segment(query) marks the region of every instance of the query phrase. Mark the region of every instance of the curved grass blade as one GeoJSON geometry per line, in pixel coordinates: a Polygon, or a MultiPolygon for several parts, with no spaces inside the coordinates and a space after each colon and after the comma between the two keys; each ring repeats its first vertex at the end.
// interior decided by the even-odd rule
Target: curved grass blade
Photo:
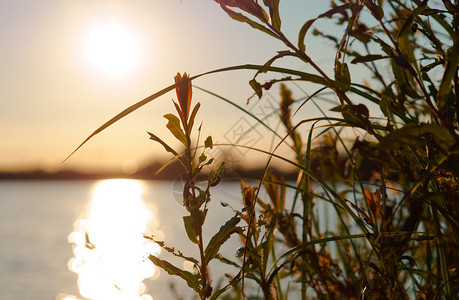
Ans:
{"type": "Polygon", "coordinates": [[[253,118],[280,139],[282,139],[282,138],[279,134],[260,119],[256,116],[237,104],[232,101],[225,98],[221,96],[203,88],[193,85],[196,88],[211,95],[224,101],[234,106],[246,114],[253,118]]]}
{"type": "Polygon", "coordinates": [[[353,235],[337,236],[324,238],[311,241],[302,244],[290,249],[282,254],[273,264],[268,272],[269,276],[268,279],[268,283],[272,281],[274,277],[283,266],[289,262],[289,259],[287,259],[282,263],[280,265],[280,261],[284,258],[290,256],[303,249],[315,245],[334,241],[350,239],[364,238],[367,236],[364,234],[355,234],[353,235]]]}
{"type": "MultiPolygon", "coordinates": [[[[350,216],[358,226],[364,233],[364,235],[369,234],[369,232],[362,220],[355,214],[347,204],[345,199],[344,199],[335,191],[321,179],[315,176],[306,168],[302,166],[297,163],[284,158],[280,158],[289,162],[291,165],[296,167],[304,172],[318,183],[336,199],[338,203],[342,205],[344,209],[350,216]]],[[[256,200],[259,195],[260,190],[266,176],[273,157],[280,157],[274,153],[282,143],[288,138],[292,131],[296,129],[303,124],[311,121],[312,120],[321,120],[325,118],[314,118],[315,119],[304,120],[299,123],[294,127],[290,131],[278,144],[274,149],[274,150],[270,152],[258,149],[256,150],[269,155],[269,157],[260,180],[259,185],[255,197],[256,200]]],[[[255,216],[255,210],[253,210],[248,223],[246,238],[246,244],[244,248],[243,260],[243,264],[242,269],[245,269],[247,250],[247,244],[250,240],[250,231],[251,225],[255,216]]],[[[242,290],[244,290],[245,277],[243,273],[242,282],[242,290]]],[[[256,149],[254,148],[241,145],[237,145],[251,149],[256,149]]],[[[329,120],[332,118],[326,118],[325,119],[329,120]]]]}
{"type": "Polygon", "coordinates": [[[296,110],[293,115],[294,117],[300,109],[311,99],[313,98],[326,89],[328,88],[326,87],[322,87],[309,96],[304,100],[303,100],[301,104],[296,110]]]}
{"type": "MultiPolygon", "coordinates": [[[[69,155],[64,159],[62,163],[66,162],[69,158],[93,137],[126,116],[152,101],[159,97],[176,88],[176,87],[182,83],[177,83],[169,86],[130,106],[115,116],[98,128],[90,135],[69,155]]],[[[290,69],[270,66],[268,70],[272,72],[289,74],[299,76],[303,80],[322,85],[329,86],[328,82],[320,76],[308,73],[290,69]]],[[[244,64],[246,65],[240,65],[218,69],[206,72],[189,78],[190,81],[194,80],[202,76],[223,72],[239,70],[259,70],[266,67],[262,65],[244,64]]]]}
{"type": "Polygon", "coordinates": [[[144,99],[127,108],[112,118],[97,129],[82,142],[69,156],[64,159],[63,163],[66,161],[77,151],[87,142],[93,137],[107,128],[122,118],[133,112],[139,108],[159,97],[168,92],[174,89],[178,84],[174,84],[159,91],[160,92],[155,93],[144,99]]]}

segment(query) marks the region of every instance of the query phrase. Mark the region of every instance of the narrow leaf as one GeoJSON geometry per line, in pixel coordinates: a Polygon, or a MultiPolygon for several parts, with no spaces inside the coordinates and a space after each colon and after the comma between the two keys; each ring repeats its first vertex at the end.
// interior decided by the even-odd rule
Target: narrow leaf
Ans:
{"type": "Polygon", "coordinates": [[[166,150],[167,151],[173,154],[177,157],[179,156],[177,152],[174,150],[167,144],[154,134],[149,132],[146,132],[150,135],[150,139],[159,142],[166,150]]]}
{"type": "Polygon", "coordinates": [[[266,73],[269,69],[269,67],[278,59],[287,56],[295,56],[295,53],[287,50],[285,51],[279,51],[278,54],[266,62],[263,66],[256,74],[254,77],[255,78],[258,74],[262,73],[266,73]]]}
{"type": "MultiPolygon", "coordinates": [[[[451,90],[453,85],[452,82],[454,77],[457,73],[457,69],[459,64],[459,35],[456,35],[454,41],[453,45],[448,52],[448,57],[446,62],[444,74],[439,87],[438,94],[438,104],[439,108],[443,108],[447,102],[446,99],[451,90]]],[[[459,97],[458,94],[454,96],[459,97]]]]}
{"type": "Polygon", "coordinates": [[[411,67],[408,61],[402,57],[398,56],[394,56],[392,57],[396,64],[403,68],[407,69],[411,69],[409,68],[411,67]]]}
{"type": "MultiPolygon", "coordinates": [[[[176,109],[177,113],[178,117],[179,116],[182,123],[182,124],[186,124],[186,121],[181,109],[179,105],[180,104],[177,104],[174,100],[173,103],[176,109]]],[[[185,125],[184,126],[185,128],[185,125]]]]}
{"type": "Polygon", "coordinates": [[[205,250],[205,265],[207,265],[212,259],[216,257],[220,248],[223,243],[227,241],[230,236],[234,233],[241,232],[241,228],[235,226],[240,222],[240,217],[236,215],[226,222],[219,230],[211,239],[208,244],[205,250]]]}
{"type": "Polygon", "coordinates": [[[336,106],[330,109],[330,111],[338,112],[342,112],[347,111],[349,110],[349,106],[347,105],[340,105],[336,106]]]}
{"type": "Polygon", "coordinates": [[[365,222],[373,227],[375,226],[375,225],[371,218],[359,207],[355,204],[349,201],[347,202],[364,218],[365,222]]]}
{"type": "Polygon", "coordinates": [[[272,26],[277,30],[280,31],[281,27],[281,21],[279,11],[279,4],[280,0],[263,0],[264,4],[269,8],[269,10],[271,21],[272,26]]]}
{"type": "Polygon", "coordinates": [[[264,26],[256,22],[240,13],[236,12],[221,4],[222,9],[233,19],[237,21],[246,23],[250,25],[252,27],[268,34],[278,39],[279,37],[276,36],[276,34],[264,26]]]}
{"type": "Polygon", "coordinates": [[[455,143],[455,139],[451,135],[447,129],[441,126],[434,124],[408,124],[403,127],[397,130],[390,133],[384,137],[380,144],[383,149],[396,149],[403,146],[419,143],[419,138],[426,133],[430,133],[441,147],[446,150],[450,148],[455,143]]]}
{"type": "Polygon", "coordinates": [[[187,140],[185,135],[181,127],[180,126],[180,121],[175,115],[171,114],[167,114],[163,116],[169,121],[166,126],[176,138],[186,146],[187,144],[187,140]]]}
{"type": "Polygon", "coordinates": [[[158,245],[163,249],[169,253],[175,256],[189,261],[195,264],[199,264],[199,261],[196,259],[195,258],[183,255],[183,253],[182,252],[178,250],[178,251],[173,247],[168,247],[164,241],[157,240],[153,237],[155,236],[150,236],[144,235],[144,238],[148,239],[152,241],[158,245]]]}
{"type": "Polygon", "coordinates": [[[223,7],[231,6],[232,7],[236,7],[250,14],[255,17],[256,17],[261,21],[265,23],[267,23],[269,18],[265,11],[257,2],[253,1],[239,1],[229,0],[231,1],[225,0],[216,0],[216,2],[220,4],[223,7]]]}
{"type": "Polygon", "coordinates": [[[351,86],[351,81],[350,72],[347,64],[345,63],[343,63],[341,69],[341,73],[342,87],[343,91],[349,91],[351,86]]]}
{"type": "Polygon", "coordinates": [[[300,51],[304,52],[305,50],[305,46],[304,41],[306,33],[315,21],[320,18],[328,17],[328,18],[337,13],[340,13],[349,8],[349,4],[344,4],[331,9],[324,13],[318,16],[317,18],[309,20],[304,24],[300,30],[298,40],[298,46],[300,50],[300,51]]]}
{"type": "Polygon", "coordinates": [[[133,112],[139,108],[161,96],[166,93],[176,88],[176,84],[173,84],[159,91],[140,101],[130,106],[112,118],[97,129],[82,142],[71,154],[66,157],[63,163],[66,161],[87,142],[93,137],[107,128],[113,124],[127,115],[133,112]]]}
{"type": "Polygon", "coordinates": [[[348,67],[346,63],[342,63],[338,61],[337,61],[335,65],[335,78],[336,82],[341,89],[345,92],[350,90],[351,86],[351,81],[350,72],[348,67]]]}
{"type": "Polygon", "coordinates": [[[185,229],[189,239],[194,243],[196,244],[198,243],[197,236],[193,228],[193,220],[192,216],[184,216],[183,218],[185,229]]]}
{"type": "Polygon", "coordinates": [[[407,61],[398,57],[393,56],[391,59],[391,63],[392,71],[394,75],[397,87],[404,93],[409,96],[416,99],[420,98],[416,91],[412,86],[410,82],[411,78],[413,78],[409,74],[409,70],[411,67],[407,61]]]}
{"type": "Polygon", "coordinates": [[[405,33],[406,33],[411,26],[411,24],[416,17],[420,14],[426,9],[428,8],[427,5],[428,0],[424,0],[423,2],[419,4],[419,5],[414,11],[410,13],[407,19],[400,30],[397,39],[405,33]]]}
{"type": "Polygon", "coordinates": [[[305,52],[306,48],[304,41],[306,33],[312,25],[317,19],[317,18],[309,20],[302,26],[302,27],[300,30],[298,40],[298,46],[300,51],[305,52]]]}
{"type": "Polygon", "coordinates": [[[200,291],[200,285],[199,280],[197,276],[187,271],[182,270],[178,268],[166,261],[154,256],[150,255],[149,258],[156,266],[160,267],[165,270],[168,274],[173,275],[179,276],[187,282],[188,286],[192,288],[195,292],[199,293],[200,291]]]}
{"type": "Polygon", "coordinates": [[[196,115],[200,107],[200,103],[198,102],[193,109],[190,115],[190,118],[188,122],[188,129],[191,133],[192,127],[193,127],[196,115]]]}
{"type": "Polygon", "coordinates": [[[382,8],[374,3],[372,0],[367,0],[362,2],[366,5],[368,9],[369,9],[372,15],[378,20],[382,20],[382,19],[384,16],[384,12],[382,8]]]}
{"type": "Polygon", "coordinates": [[[378,55],[370,54],[371,55],[362,56],[358,56],[351,61],[352,64],[363,63],[370,62],[382,59],[389,58],[389,56],[378,55]]]}
{"type": "Polygon", "coordinates": [[[294,254],[299,253],[304,249],[315,245],[327,243],[334,241],[344,240],[351,239],[364,238],[367,236],[364,234],[353,234],[355,235],[335,236],[331,237],[327,237],[307,242],[292,248],[283,253],[272,265],[268,272],[269,278],[268,282],[272,281],[273,278],[285,264],[289,262],[289,258],[294,257],[294,254]],[[282,263],[280,262],[287,257],[287,259],[282,263]]]}
{"type": "Polygon", "coordinates": [[[391,84],[386,87],[381,95],[381,99],[379,105],[381,110],[386,117],[389,116],[390,109],[392,100],[395,96],[393,95],[392,86],[394,82],[391,83],[391,84]]]}

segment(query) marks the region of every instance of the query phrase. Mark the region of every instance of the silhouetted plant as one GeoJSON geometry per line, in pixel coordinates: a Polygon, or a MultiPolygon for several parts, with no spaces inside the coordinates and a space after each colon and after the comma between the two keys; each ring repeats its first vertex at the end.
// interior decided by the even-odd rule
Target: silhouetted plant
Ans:
{"type": "Polygon", "coordinates": [[[459,3],[445,0],[435,4],[431,1],[394,1],[350,0],[332,1],[331,9],[304,23],[294,43],[283,34],[278,0],[215,0],[232,19],[245,23],[283,42],[287,48],[279,52],[263,65],[242,65],[215,70],[193,77],[176,75],[176,83],[128,108],[96,130],[86,141],[126,115],[171,90],[176,89],[179,104],[175,104],[178,117],[167,113],[168,128],[185,147],[184,153],[178,153],[151,132],[150,137],[161,144],[181,162],[188,175],[183,193],[183,204],[189,214],[184,217],[184,226],[190,240],[199,247],[200,259],[189,257],[160,243],[168,251],[196,265],[196,273],[187,272],[157,257],[150,257],[155,264],[185,280],[201,299],[223,297],[236,299],[261,292],[264,299],[287,299],[295,290],[303,298],[333,299],[343,297],[349,299],[459,299],[459,240],[458,236],[459,194],[459,84],[458,73],[459,51],[459,3]],[[223,165],[218,166],[216,174],[211,174],[204,189],[196,184],[196,177],[205,165],[214,163],[205,153],[207,148],[217,147],[209,136],[202,146],[191,146],[191,135],[199,103],[191,110],[191,81],[208,74],[241,69],[257,71],[250,83],[256,95],[261,98],[264,92],[280,82],[279,120],[285,128],[286,135],[276,131],[242,107],[218,95],[216,97],[234,105],[268,129],[291,149],[293,160],[277,154],[277,146],[272,152],[251,148],[267,158],[265,170],[257,185],[251,186],[241,180],[242,205],[205,246],[202,231],[210,198],[210,188],[218,183],[223,165]],[[336,48],[333,65],[320,66],[308,53],[308,37],[309,33],[324,38],[336,48]],[[239,270],[222,288],[212,287],[207,274],[207,263],[214,258],[239,270]],[[272,159],[283,161],[297,170],[298,176],[294,184],[269,173],[272,159]],[[236,260],[219,255],[219,247],[235,232],[242,238],[243,247],[235,252],[236,260]],[[287,84],[302,82],[313,84],[317,89],[311,95],[295,100],[287,84]],[[305,105],[316,105],[322,114],[294,123],[291,117],[305,105]],[[324,205],[334,211],[337,227],[324,230],[318,208],[324,205]],[[328,19],[335,22],[337,34],[311,29],[318,19],[328,19]],[[349,64],[358,65],[370,75],[363,84],[353,81],[349,64]],[[287,56],[298,61],[297,69],[272,66],[287,56]],[[283,77],[260,82],[257,76],[262,73],[277,73],[283,77]],[[323,112],[321,101],[337,102],[330,112],[323,112]],[[351,142],[345,133],[350,128],[357,137],[351,142]],[[251,281],[260,288],[247,290],[246,280],[251,281]],[[315,73],[301,71],[305,65],[315,73]],[[293,190],[293,196],[287,197],[287,189],[293,190]],[[242,218],[245,227],[237,226],[242,218]]]}

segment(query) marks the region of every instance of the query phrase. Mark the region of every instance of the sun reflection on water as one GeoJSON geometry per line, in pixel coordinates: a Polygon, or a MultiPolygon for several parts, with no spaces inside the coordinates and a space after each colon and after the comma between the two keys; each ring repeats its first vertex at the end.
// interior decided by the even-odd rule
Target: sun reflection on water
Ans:
{"type": "MultiPolygon", "coordinates": [[[[154,220],[154,213],[147,205],[142,197],[144,189],[141,181],[121,179],[100,181],[95,187],[84,218],[76,221],[74,225],[74,231],[69,236],[69,242],[74,244],[73,249],[75,257],[69,261],[69,269],[78,274],[78,284],[81,296],[88,299],[101,300],[137,300],[149,300],[153,299],[147,292],[143,280],[152,277],[157,277],[159,272],[148,258],[149,254],[158,255],[160,250],[159,246],[144,238],[143,234],[147,232],[149,224],[154,220]]],[[[66,299],[76,299],[71,297],[66,299]]]]}

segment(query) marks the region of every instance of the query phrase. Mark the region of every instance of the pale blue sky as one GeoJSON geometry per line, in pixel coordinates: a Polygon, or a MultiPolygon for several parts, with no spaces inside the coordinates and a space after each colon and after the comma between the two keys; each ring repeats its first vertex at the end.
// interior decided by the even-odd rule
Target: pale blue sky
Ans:
{"type": "MultiPolygon", "coordinates": [[[[0,0],[0,171],[18,168],[43,168],[49,170],[62,168],[59,164],[83,139],[104,122],[128,106],[170,84],[177,72],[188,72],[193,75],[221,67],[249,63],[262,64],[285,47],[278,41],[241,23],[231,20],[212,0],[136,0],[100,1],[56,0],[0,0]],[[118,78],[110,78],[94,69],[83,56],[85,42],[93,29],[105,22],[116,22],[136,36],[141,46],[140,63],[118,78]]],[[[170,136],[165,129],[166,120],[161,116],[173,108],[171,101],[176,93],[169,93],[98,135],[79,151],[63,167],[98,168],[120,169],[123,165],[142,164],[157,156],[163,157],[164,153],[160,147],[149,140],[146,131],[154,132],[167,140],[170,136]]],[[[225,135],[242,115],[236,110],[211,96],[195,90],[194,100],[203,103],[198,119],[203,120],[203,135],[214,134],[214,141],[225,142],[225,135]]],[[[194,84],[218,93],[243,106],[251,93],[248,83],[254,72],[234,72],[214,75],[197,80],[194,84]]],[[[284,0],[282,8],[283,27],[293,42],[302,23],[328,8],[328,1],[284,0]]],[[[333,60],[333,52],[320,44],[310,45],[311,55],[319,60],[333,60]]],[[[264,136],[256,145],[266,149],[271,145],[263,130],[259,132],[264,136]]],[[[303,112],[303,117],[312,111],[308,109],[303,112]]],[[[274,89],[272,97],[277,97],[274,89]]]]}

